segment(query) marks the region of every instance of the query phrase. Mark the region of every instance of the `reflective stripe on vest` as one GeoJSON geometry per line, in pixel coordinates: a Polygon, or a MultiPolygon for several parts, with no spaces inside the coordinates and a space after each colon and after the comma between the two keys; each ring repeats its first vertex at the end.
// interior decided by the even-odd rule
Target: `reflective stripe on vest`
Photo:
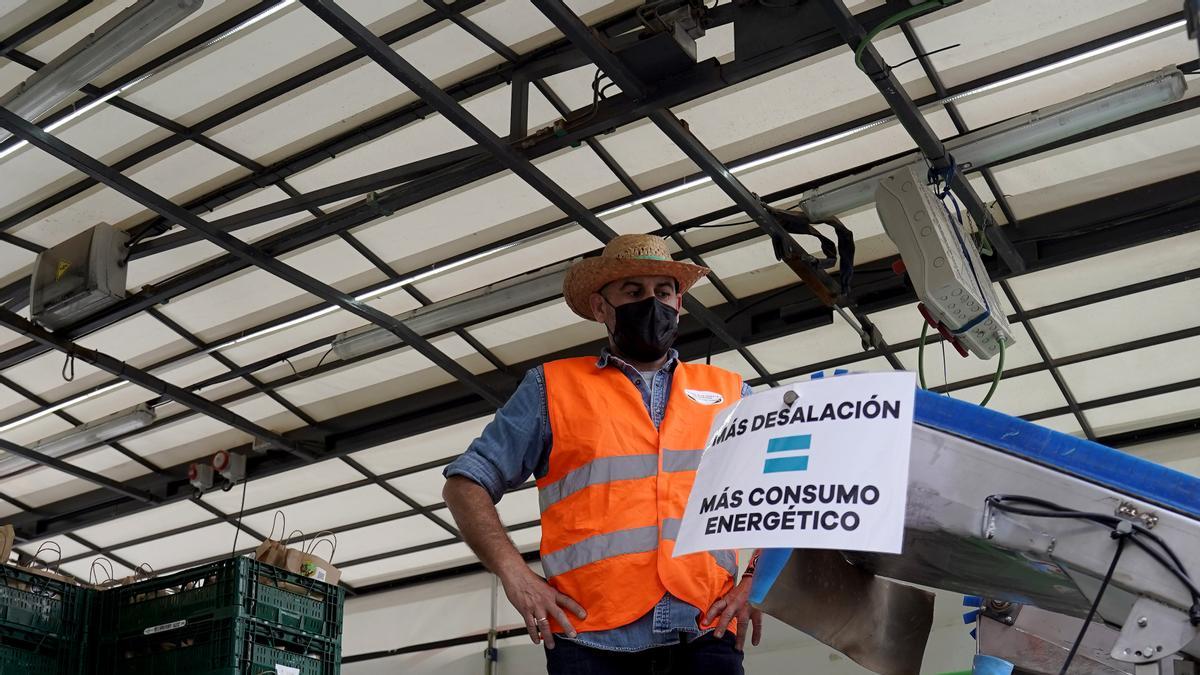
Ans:
{"type": "Polygon", "coordinates": [[[658,468],[658,455],[646,455],[617,456],[600,457],[569,473],[561,479],[539,489],[540,508],[543,513],[554,504],[589,486],[616,481],[650,477],[656,475],[658,468]]]}
{"type": "Polygon", "coordinates": [[[613,532],[590,537],[559,551],[542,556],[541,560],[544,572],[549,577],[557,576],[598,561],[620,555],[653,551],[658,547],[658,529],[656,525],[613,532]]]}
{"type": "Polygon", "coordinates": [[[701,457],[703,453],[703,449],[697,450],[671,450],[663,449],[663,471],[669,473],[676,472],[695,471],[699,466],[701,457]]]}
{"type": "MultiPolygon", "coordinates": [[[[713,556],[719,566],[735,577],[738,569],[735,552],[728,550],[716,550],[707,552],[713,556]]],[[[681,523],[680,519],[669,518],[663,520],[661,536],[663,540],[676,541],[681,523]]]]}

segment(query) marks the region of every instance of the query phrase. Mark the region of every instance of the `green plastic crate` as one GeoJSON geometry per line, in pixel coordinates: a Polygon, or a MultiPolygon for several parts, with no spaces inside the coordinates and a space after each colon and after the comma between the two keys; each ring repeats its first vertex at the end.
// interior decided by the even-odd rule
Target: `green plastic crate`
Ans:
{"type": "Polygon", "coordinates": [[[94,591],[77,586],[69,582],[33,574],[18,567],[0,564],[0,630],[14,629],[67,640],[76,640],[86,627],[88,602],[94,591]]]}
{"type": "Polygon", "coordinates": [[[337,675],[340,671],[340,646],[338,642],[312,636],[307,637],[254,619],[234,618],[212,620],[165,630],[153,634],[120,639],[101,644],[98,650],[97,672],[125,675],[258,675],[264,672],[275,673],[277,664],[298,669],[301,675],[337,675]]]}
{"type": "Polygon", "coordinates": [[[5,630],[0,637],[0,675],[84,675],[81,643],[76,640],[67,640],[11,630],[5,630]]]}
{"type": "Polygon", "coordinates": [[[95,629],[102,639],[133,636],[182,621],[194,623],[203,620],[234,618],[255,618],[302,633],[332,640],[340,639],[344,596],[344,589],[240,557],[222,561],[172,575],[148,580],[101,592],[95,629]]]}

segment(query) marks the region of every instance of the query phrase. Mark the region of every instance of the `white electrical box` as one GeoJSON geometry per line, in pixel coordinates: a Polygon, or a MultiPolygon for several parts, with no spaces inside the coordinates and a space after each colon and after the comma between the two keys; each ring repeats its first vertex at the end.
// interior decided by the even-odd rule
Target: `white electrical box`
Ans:
{"type": "Polygon", "coordinates": [[[1001,340],[1007,346],[1013,343],[1012,332],[972,238],[962,225],[952,217],[925,178],[925,165],[921,163],[895,170],[881,178],[876,191],[876,207],[886,233],[896,244],[919,299],[934,318],[941,322],[967,350],[982,359],[989,359],[998,353],[1001,340]]]}
{"type": "Polygon", "coordinates": [[[125,297],[127,269],[125,263],[128,234],[105,223],[100,224],[38,254],[31,276],[30,299],[30,315],[32,320],[52,330],[63,328],[109,307],[125,297]]]}

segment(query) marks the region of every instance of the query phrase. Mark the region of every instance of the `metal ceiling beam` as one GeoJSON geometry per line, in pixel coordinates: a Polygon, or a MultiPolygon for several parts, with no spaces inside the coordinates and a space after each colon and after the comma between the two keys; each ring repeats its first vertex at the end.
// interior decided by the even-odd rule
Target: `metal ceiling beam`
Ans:
{"type": "MultiPolygon", "coordinates": [[[[862,51],[862,62],[864,70],[895,112],[897,117],[923,154],[937,170],[949,172],[948,182],[994,247],[997,253],[1009,268],[1018,273],[1024,271],[1025,263],[991,216],[983,202],[962,173],[958,171],[938,136],[873,45],[868,43],[862,51]]],[[[827,14],[851,49],[861,48],[867,34],[859,21],[849,10],[842,0],[821,0],[827,14]]]]}
{"type": "MultiPolygon", "coordinates": [[[[780,224],[757,195],[751,193],[713,153],[666,107],[651,110],[648,117],[664,135],[697,165],[755,224],[772,238],[782,259],[803,279],[814,285],[814,293],[827,293],[839,287],[780,224]]],[[[533,0],[535,6],[574,44],[599,66],[620,89],[637,99],[645,98],[649,89],[585,23],[561,0],[533,0]]],[[[883,353],[895,369],[903,367],[888,346],[876,332],[870,336],[871,346],[883,353]]],[[[856,320],[869,332],[869,323],[863,315],[856,313],[856,320]]],[[[868,335],[856,326],[866,343],[868,335]]]]}
{"type": "MultiPolygon", "coordinates": [[[[0,324],[18,333],[25,335],[42,344],[66,354],[70,358],[77,358],[117,377],[160,394],[186,407],[255,437],[274,442],[299,458],[310,461],[315,458],[315,454],[252,422],[206,399],[101,352],[80,346],[41,327],[8,310],[0,309],[0,324]]],[[[0,125],[4,125],[9,117],[21,119],[0,107],[0,125]]]]}
{"type": "MultiPolygon", "coordinates": [[[[1199,175],[1193,174],[1027,219],[1021,231],[1032,271],[1200,229],[1200,200],[1195,197],[1194,185],[1199,175]],[[1191,196],[1192,204],[1166,209],[1183,195],[1191,196]],[[1065,231],[1071,233],[1062,252],[1056,248],[1065,231]]],[[[329,457],[343,455],[488,414],[492,409],[459,384],[449,384],[394,401],[387,402],[321,423],[330,431],[326,439],[329,457]]],[[[19,514],[12,519],[21,533],[55,534],[143,510],[137,504],[92,492],[43,506],[39,514],[19,514]]],[[[772,339],[828,322],[827,316],[811,313],[821,308],[819,302],[810,296],[805,299],[777,296],[729,324],[730,330],[748,342],[772,339]]],[[[857,300],[865,312],[871,313],[913,302],[912,294],[892,273],[883,270],[857,286],[857,300]]],[[[679,347],[684,359],[701,358],[709,336],[692,317],[683,317],[679,347]]],[[[147,476],[128,481],[130,487],[159,490],[171,501],[189,498],[192,492],[184,479],[173,481],[147,476]]],[[[301,461],[277,454],[251,460],[251,475],[264,477],[301,466],[301,461]]],[[[529,368],[545,359],[589,354],[598,344],[585,344],[521,364],[514,364],[514,369],[529,368]]],[[[1129,292],[1147,291],[1142,283],[1130,285],[1129,292]]],[[[483,376],[501,387],[498,373],[483,376]]],[[[1178,283],[1177,275],[1167,275],[1161,283],[1178,283]]],[[[715,308],[719,316],[728,316],[733,309],[715,308]]],[[[1003,278],[1010,272],[994,269],[997,278],[1003,278]]],[[[1110,298],[1108,294],[1095,294],[1096,302],[1110,298]]],[[[182,474],[186,464],[168,469],[182,474]]],[[[762,298],[746,298],[747,303],[759,302],[762,298]]]]}
{"type": "MultiPolygon", "coordinates": [[[[300,0],[310,10],[363,52],[406,87],[434,107],[438,112],[551,203],[602,242],[607,242],[616,236],[616,232],[533,164],[530,159],[494,133],[455,100],[332,0],[300,0]]],[[[683,306],[690,314],[694,314],[730,347],[738,348],[739,344],[694,296],[684,295],[683,306]]]]}
{"type": "Polygon", "coordinates": [[[86,470],[54,457],[35,451],[2,438],[0,438],[0,449],[12,454],[79,479],[92,483],[116,494],[123,495],[140,503],[152,505],[162,503],[162,498],[147,491],[132,487],[99,474],[86,470]]]}
{"type": "MultiPolygon", "coordinates": [[[[390,330],[424,356],[462,382],[483,399],[499,405],[501,399],[467,370],[445,355],[399,321],[367,304],[285,264],[232,236],[214,228],[210,224],[144,187],[8,111],[0,108],[0,125],[34,145],[165,217],[204,234],[206,239],[248,263],[264,270],[318,297],[358,316],[390,330]]],[[[194,399],[200,398],[176,387],[178,393],[194,399]]],[[[263,438],[277,438],[272,434],[263,438]]]]}
{"type": "Polygon", "coordinates": [[[0,57],[5,56],[25,42],[31,39],[90,3],[92,0],[67,0],[48,12],[15,31],[0,41],[0,57]]]}
{"type": "MultiPolygon", "coordinates": [[[[306,223],[268,238],[259,245],[269,253],[278,256],[335,233],[380,217],[380,209],[394,210],[406,207],[493,174],[500,169],[497,163],[484,157],[479,165],[465,162],[438,175],[380,195],[376,207],[353,207],[331,214],[328,221],[306,223]]],[[[656,94],[656,101],[669,106],[709,93],[717,88],[742,81],[841,43],[834,32],[829,30],[797,38],[797,43],[747,65],[735,62],[722,65],[714,73],[709,62],[701,65],[694,76],[686,78],[681,90],[656,94]]],[[[237,260],[228,256],[201,265],[178,277],[134,296],[119,304],[104,316],[87,321],[65,331],[71,338],[86,334],[246,267],[237,260]]],[[[1152,30],[1178,18],[1171,15],[1070,48],[952,88],[949,93],[954,95],[1041,67],[1147,30],[1152,30]]],[[[527,149],[533,156],[540,156],[604,130],[636,118],[632,102],[602,107],[595,119],[597,129],[570,130],[563,138],[542,138],[527,149]]],[[[879,113],[748,156],[744,160],[758,159],[770,152],[796,147],[865,123],[886,119],[888,114],[879,113]]],[[[0,354],[0,369],[14,365],[46,351],[31,343],[0,354]]],[[[0,292],[0,304],[27,295],[28,281],[10,285],[0,292]]],[[[345,148],[341,145],[322,144],[310,150],[312,154],[322,159],[345,148]]],[[[863,13],[863,22],[883,21],[891,10],[885,6],[863,13]]],[[[1071,141],[1079,141],[1094,137],[1090,134],[1082,134],[1071,141]]],[[[716,217],[724,217],[735,212],[716,211],[716,217]]],[[[1158,118],[1151,116],[1139,116],[1140,122],[1158,118]]],[[[367,136],[373,138],[383,131],[372,131],[367,136]]],[[[921,104],[933,102],[936,97],[928,97],[921,104]]],[[[611,208],[615,202],[597,208],[611,208]]],[[[547,231],[545,226],[533,231],[547,231]]]]}

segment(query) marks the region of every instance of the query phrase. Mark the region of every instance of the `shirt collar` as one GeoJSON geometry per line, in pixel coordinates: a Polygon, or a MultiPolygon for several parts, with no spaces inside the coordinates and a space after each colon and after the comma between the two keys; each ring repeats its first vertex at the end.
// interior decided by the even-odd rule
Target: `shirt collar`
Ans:
{"type": "MultiPolygon", "coordinates": [[[[608,366],[611,361],[624,369],[631,370],[636,370],[629,364],[618,356],[612,353],[608,346],[602,349],[596,364],[597,368],[603,368],[608,366]]],[[[667,359],[662,368],[672,373],[678,363],[679,354],[677,350],[673,348],[668,350],[667,359]]]]}

